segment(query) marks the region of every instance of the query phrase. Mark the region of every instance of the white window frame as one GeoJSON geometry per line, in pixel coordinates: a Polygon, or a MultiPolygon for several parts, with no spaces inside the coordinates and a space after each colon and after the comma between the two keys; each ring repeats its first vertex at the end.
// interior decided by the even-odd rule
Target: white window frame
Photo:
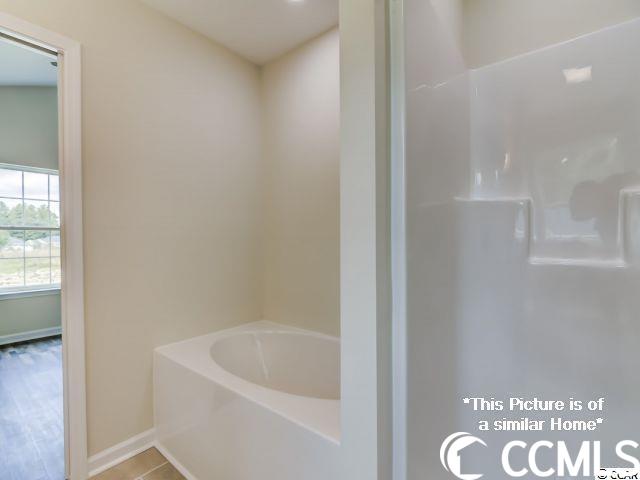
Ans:
{"type": "MultiPolygon", "coordinates": [[[[0,300],[5,299],[20,298],[30,296],[36,296],[44,294],[51,294],[60,291],[61,283],[53,283],[37,285],[26,285],[26,265],[24,266],[25,285],[21,286],[7,287],[0,286],[0,300]]],[[[0,163],[0,169],[32,173],[39,173],[61,177],[58,170],[14,164],[0,163]]],[[[57,232],[61,237],[61,225],[54,227],[14,226],[6,226],[0,225],[0,231],[14,230],[17,231],[45,231],[49,232],[51,241],[51,232],[57,232]]],[[[22,186],[22,198],[12,198],[0,196],[0,203],[5,199],[22,200],[24,206],[24,202],[31,199],[25,198],[24,185],[24,177],[23,175],[22,186]]],[[[51,203],[51,193],[49,189],[47,202],[51,203]]],[[[26,264],[26,252],[24,252],[22,259],[26,264]]],[[[49,255],[50,262],[53,257],[51,255],[51,245],[49,255]]],[[[56,202],[61,205],[60,198],[56,202]]],[[[50,190],[50,183],[48,186],[50,190]]]]}

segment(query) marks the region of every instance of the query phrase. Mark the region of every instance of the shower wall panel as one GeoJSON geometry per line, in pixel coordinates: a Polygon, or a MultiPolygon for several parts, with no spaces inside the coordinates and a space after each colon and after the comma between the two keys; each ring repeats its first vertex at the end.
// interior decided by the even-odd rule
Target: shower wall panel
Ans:
{"type": "MultiPolygon", "coordinates": [[[[640,166],[640,21],[631,21],[566,42],[471,71],[466,69],[456,44],[428,1],[405,1],[407,292],[407,476],[408,480],[453,478],[441,465],[440,448],[445,437],[456,432],[469,432],[482,438],[488,446],[474,445],[465,450],[462,471],[482,473],[493,479],[508,478],[500,463],[500,448],[513,439],[563,441],[576,452],[582,441],[601,441],[602,466],[625,465],[614,454],[615,443],[624,439],[640,440],[640,388],[637,383],[640,361],[635,353],[640,336],[640,166]],[[604,420],[594,432],[479,432],[478,422],[527,417],[531,420],[562,416],[539,413],[516,415],[502,411],[476,412],[462,400],[467,397],[605,400],[604,411],[563,415],[568,419],[604,420]]],[[[551,454],[542,457],[540,467],[552,468],[551,454]]],[[[514,464],[525,467],[526,459],[515,456],[514,464]]],[[[521,478],[539,478],[530,473],[521,478]]]]}
{"type": "Polygon", "coordinates": [[[532,199],[532,258],[543,261],[624,263],[621,193],[640,184],[640,135],[640,62],[640,22],[632,21],[561,44],[471,71],[472,166],[471,193],[473,198],[525,197],[532,199]]]}
{"type": "Polygon", "coordinates": [[[404,6],[410,14],[406,16],[406,73],[407,282],[408,287],[407,362],[407,415],[411,420],[407,426],[408,474],[411,479],[421,478],[437,464],[439,444],[456,421],[455,404],[450,400],[456,396],[457,388],[455,377],[457,358],[455,349],[450,347],[456,343],[456,295],[455,280],[459,237],[456,233],[456,197],[469,195],[469,77],[454,36],[445,26],[430,3],[420,0],[408,0],[404,6]]]}

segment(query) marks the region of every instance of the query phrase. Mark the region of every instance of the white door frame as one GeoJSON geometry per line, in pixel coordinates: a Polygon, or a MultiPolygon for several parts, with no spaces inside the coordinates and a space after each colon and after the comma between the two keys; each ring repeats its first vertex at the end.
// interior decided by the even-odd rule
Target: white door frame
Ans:
{"type": "Polygon", "coordinates": [[[10,15],[0,12],[0,31],[35,44],[57,51],[59,72],[58,93],[59,127],[59,156],[61,211],[61,241],[62,282],[61,293],[63,350],[65,441],[65,451],[67,475],[70,480],[87,480],[87,441],[84,312],[82,201],[81,136],[81,48],[78,42],[10,15]]]}

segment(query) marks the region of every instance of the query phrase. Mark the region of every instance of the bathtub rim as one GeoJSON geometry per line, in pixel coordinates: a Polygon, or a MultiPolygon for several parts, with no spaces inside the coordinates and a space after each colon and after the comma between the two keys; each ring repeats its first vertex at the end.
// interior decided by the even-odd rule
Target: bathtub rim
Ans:
{"type": "Polygon", "coordinates": [[[159,355],[199,375],[223,388],[280,416],[336,445],[341,444],[341,423],[340,410],[341,400],[323,399],[298,395],[276,390],[253,383],[233,374],[222,367],[211,357],[210,350],[215,342],[227,337],[247,333],[298,333],[340,342],[338,337],[299,328],[270,321],[260,320],[157,347],[154,350],[154,356],[159,355]]]}

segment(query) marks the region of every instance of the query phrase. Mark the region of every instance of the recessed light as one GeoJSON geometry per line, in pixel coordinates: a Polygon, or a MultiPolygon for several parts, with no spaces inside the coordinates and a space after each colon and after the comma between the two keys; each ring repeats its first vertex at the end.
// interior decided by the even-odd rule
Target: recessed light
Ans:
{"type": "Polygon", "coordinates": [[[574,68],[564,69],[563,72],[567,84],[574,84],[586,82],[591,81],[592,77],[592,65],[587,67],[579,68],[574,68]]]}
{"type": "Polygon", "coordinates": [[[287,3],[294,4],[300,4],[304,3],[305,0],[286,0],[289,2],[287,3]]]}

